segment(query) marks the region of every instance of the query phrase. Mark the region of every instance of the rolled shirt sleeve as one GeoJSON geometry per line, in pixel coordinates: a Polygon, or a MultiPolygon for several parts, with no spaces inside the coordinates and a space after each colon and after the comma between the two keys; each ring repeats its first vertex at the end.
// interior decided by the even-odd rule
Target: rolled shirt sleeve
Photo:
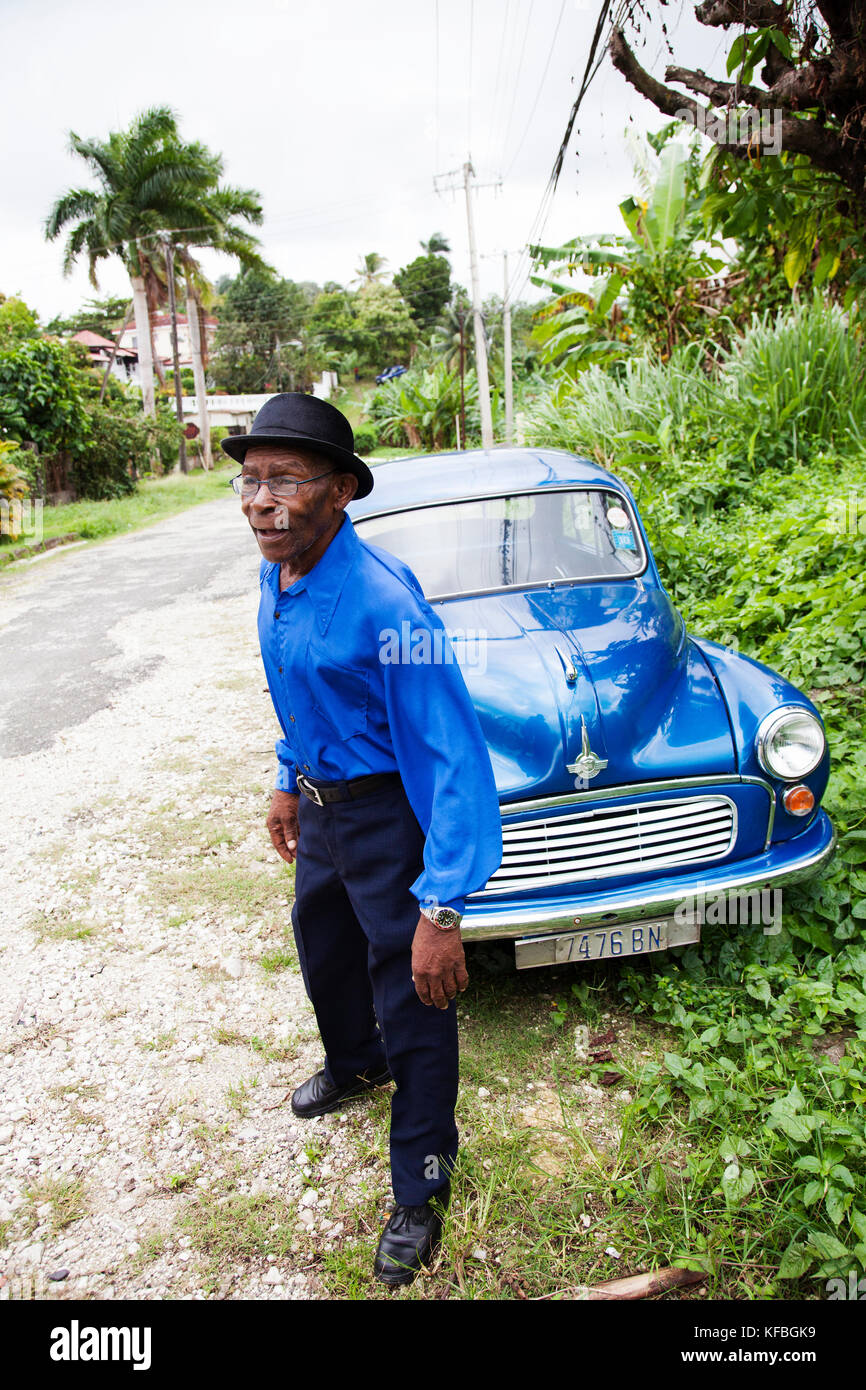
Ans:
{"type": "Polygon", "coordinates": [[[281,739],[276,742],[275,747],[278,763],[275,786],[274,790],[281,790],[293,795],[298,795],[299,791],[297,782],[295,757],[286,739],[281,739]]]}

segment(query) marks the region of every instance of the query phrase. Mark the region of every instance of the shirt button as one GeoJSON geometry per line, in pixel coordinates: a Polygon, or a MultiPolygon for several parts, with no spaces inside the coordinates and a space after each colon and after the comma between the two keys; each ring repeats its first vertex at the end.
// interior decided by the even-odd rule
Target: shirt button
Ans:
{"type": "Polygon", "coordinates": [[[290,714],[290,720],[291,722],[295,722],[295,718],[293,714],[290,714]]]}
{"type": "Polygon", "coordinates": [[[306,770],[310,770],[310,765],[306,763],[304,763],[304,767],[306,770]]]}
{"type": "Polygon", "coordinates": [[[282,674],[283,672],[283,667],[281,666],[279,667],[278,668],[278,673],[282,674]]]}

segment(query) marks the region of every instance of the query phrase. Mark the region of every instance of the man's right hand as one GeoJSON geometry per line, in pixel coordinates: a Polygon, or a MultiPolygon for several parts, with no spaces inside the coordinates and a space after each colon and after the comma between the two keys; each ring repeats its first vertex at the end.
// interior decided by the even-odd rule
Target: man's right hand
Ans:
{"type": "Polygon", "coordinates": [[[298,794],[291,794],[277,789],[274,793],[266,822],[273,846],[284,861],[290,864],[294,863],[299,839],[298,805],[299,799],[298,794]]]}

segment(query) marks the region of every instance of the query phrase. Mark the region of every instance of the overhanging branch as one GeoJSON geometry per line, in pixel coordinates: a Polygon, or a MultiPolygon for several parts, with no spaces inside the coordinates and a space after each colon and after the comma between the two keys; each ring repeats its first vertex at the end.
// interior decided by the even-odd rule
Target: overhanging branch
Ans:
{"type": "MultiPolygon", "coordinates": [[[[754,143],[751,133],[742,131],[740,122],[730,123],[718,118],[713,110],[659,82],[641,66],[628,44],[621,29],[615,28],[610,36],[609,51],[613,64],[637,90],[667,116],[687,120],[683,113],[688,111],[694,123],[722,148],[738,155],[745,155],[754,143]]],[[[782,110],[781,144],[786,153],[806,155],[817,168],[840,176],[858,198],[863,194],[863,166],[855,148],[835,132],[813,119],[793,115],[790,109],[784,109],[775,92],[761,93],[758,89],[746,88],[742,94],[751,97],[753,93],[762,99],[753,103],[756,107],[782,110]]],[[[682,81],[709,96],[716,106],[729,105],[734,84],[714,83],[703,74],[668,68],[668,78],[682,81]]]]}
{"type": "Polygon", "coordinates": [[[734,24],[758,27],[771,27],[780,28],[787,17],[788,7],[785,3],[775,3],[771,0],[705,0],[695,8],[696,17],[700,23],[713,27],[727,27],[734,24]]]}

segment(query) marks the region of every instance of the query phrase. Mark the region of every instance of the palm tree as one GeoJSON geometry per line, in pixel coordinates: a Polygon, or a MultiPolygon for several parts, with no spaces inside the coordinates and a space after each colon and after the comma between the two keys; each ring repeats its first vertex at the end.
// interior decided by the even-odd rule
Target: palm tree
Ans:
{"type": "Polygon", "coordinates": [[[436,254],[443,254],[447,255],[451,250],[449,241],[440,233],[434,232],[428,241],[421,240],[419,243],[426,256],[430,256],[436,254]]]}
{"type": "MultiPolygon", "coordinates": [[[[207,414],[205,373],[207,345],[203,322],[205,308],[213,301],[214,288],[203,274],[200,264],[192,255],[190,247],[204,247],[235,256],[244,267],[266,271],[270,269],[258,253],[259,240],[237,222],[237,217],[258,225],[264,220],[261,203],[256,191],[221,186],[198,200],[199,227],[190,226],[171,235],[171,241],[184,271],[187,312],[204,466],[211,467],[210,427],[207,414]]],[[[222,161],[218,156],[214,163],[215,179],[222,173],[222,161]]]]}
{"type": "Polygon", "coordinates": [[[90,282],[98,289],[96,270],[100,261],[116,254],[126,266],[132,286],[143,403],[146,414],[155,415],[150,312],[167,299],[166,272],[162,242],[167,229],[191,240],[205,228],[224,240],[230,233],[220,222],[227,215],[219,193],[218,181],[223,162],[200,145],[180,142],[175,114],[169,107],[154,107],[138,116],[127,131],[111,133],[107,141],[84,139],[70,132],[70,149],[86,161],[99,184],[98,189],[71,189],[57,200],[46,218],[45,235],[53,241],[65,227],[71,227],[64,251],[63,271],[68,275],[81,253],[87,252],[90,282]]]}
{"type": "Polygon", "coordinates": [[[363,286],[368,286],[382,279],[385,273],[384,269],[388,260],[378,253],[373,252],[364,255],[356,268],[357,279],[352,283],[359,283],[363,286]]]}

